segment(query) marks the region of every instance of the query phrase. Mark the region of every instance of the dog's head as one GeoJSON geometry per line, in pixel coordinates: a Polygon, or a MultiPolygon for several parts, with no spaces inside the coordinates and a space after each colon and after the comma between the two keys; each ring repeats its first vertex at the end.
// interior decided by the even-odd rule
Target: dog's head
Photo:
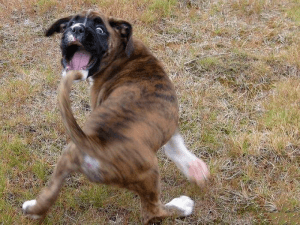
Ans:
{"type": "Polygon", "coordinates": [[[92,11],[88,11],[77,15],[64,18],[58,20],[47,30],[45,35],[48,37],[56,33],[63,33],[61,42],[62,58],[62,62],[65,72],[69,70],[82,70],[87,71],[87,76],[92,76],[102,69],[117,55],[125,54],[128,58],[133,51],[132,34],[132,27],[128,22],[110,17],[108,18],[100,13],[92,11]]]}

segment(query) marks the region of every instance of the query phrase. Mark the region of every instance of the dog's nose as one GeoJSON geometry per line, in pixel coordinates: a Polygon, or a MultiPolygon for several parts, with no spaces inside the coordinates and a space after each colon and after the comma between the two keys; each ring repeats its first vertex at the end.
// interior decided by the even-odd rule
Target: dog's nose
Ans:
{"type": "Polygon", "coordinates": [[[84,33],[84,28],[81,26],[76,26],[72,28],[72,32],[75,34],[80,34],[84,33]]]}

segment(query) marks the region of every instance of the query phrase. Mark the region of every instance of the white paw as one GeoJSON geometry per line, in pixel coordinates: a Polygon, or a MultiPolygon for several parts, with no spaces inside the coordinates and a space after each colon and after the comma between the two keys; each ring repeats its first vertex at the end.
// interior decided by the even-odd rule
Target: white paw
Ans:
{"type": "Polygon", "coordinates": [[[190,198],[186,196],[181,196],[178,198],[176,198],[171,201],[165,205],[167,206],[165,207],[171,208],[175,208],[180,210],[181,212],[182,210],[182,216],[187,216],[191,215],[194,207],[194,201],[190,198]]]}
{"type": "Polygon", "coordinates": [[[27,209],[35,205],[36,204],[36,200],[34,199],[35,200],[30,200],[23,203],[22,208],[23,212],[33,219],[39,219],[42,217],[39,215],[27,214],[27,209]]]}

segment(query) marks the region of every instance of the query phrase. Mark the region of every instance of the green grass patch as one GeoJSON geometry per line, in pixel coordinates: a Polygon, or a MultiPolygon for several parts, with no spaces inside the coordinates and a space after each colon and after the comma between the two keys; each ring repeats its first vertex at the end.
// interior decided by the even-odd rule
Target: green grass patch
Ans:
{"type": "Polygon", "coordinates": [[[202,143],[206,145],[210,144],[214,144],[213,145],[218,143],[216,135],[215,131],[214,133],[213,130],[208,129],[204,131],[202,135],[202,140],[201,138],[202,143]]]}
{"type": "Polygon", "coordinates": [[[275,212],[273,213],[269,213],[268,216],[271,221],[271,223],[278,224],[286,224],[297,225],[300,220],[300,217],[299,212],[275,212]]]}
{"type": "Polygon", "coordinates": [[[285,149],[289,144],[298,145],[299,143],[298,136],[298,132],[300,125],[300,112],[298,108],[300,104],[300,91],[300,81],[297,79],[292,79],[280,82],[275,84],[274,91],[273,95],[264,103],[264,105],[266,112],[260,120],[261,128],[266,129],[270,132],[269,138],[271,147],[277,152],[281,154],[285,154],[285,149]]]}
{"type": "Polygon", "coordinates": [[[201,67],[205,70],[213,69],[215,67],[221,64],[220,63],[220,62],[218,58],[214,57],[209,57],[201,59],[198,62],[201,67]]]}
{"type": "Polygon", "coordinates": [[[45,80],[46,84],[52,87],[56,87],[58,84],[59,77],[58,76],[57,70],[52,69],[54,68],[48,67],[43,71],[41,72],[42,74],[45,78],[45,80]]]}
{"type": "Polygon", "coordinates": [[[38,178],[44,182],[46,182],[49,177],[48,174],[49,169],[50,169],[48,165],[43,161],[42,160],[40,161],[36,161],[32,167],[32,171],[38,178]]]}
{"type": "Polygon", "coordinates": [[[83,187],[82,188],[81,193],[79,197],[79,198],[82,203],[89,204],[93,204],[93,206],[98,207],[103,207],[104,204],[106,200],[110,197],[112,193],[110,191],[106,186],[102,185],[92,184],[94,185],[90,185],[83,187]]]}
{"type": "Polygon", "coordinates": [[[14,210],[11,205],[7,204],[7,203],[4,199],[0,199],[0,209],[1,219],[0,219],[2,224],[12,224],[14,223],[16,218],[15,215],[13,215],[14,210]]]}
{"type": "Polygon", "coordinates": [[[36,6],[38,6],[38,8],[42,11],[40,12],[45,12],[52,9],[54,7],[58,5],[58,2],[54,0],[39,0],[36,2],[36,6]]]}
{"type": "Polygon", "coordinates": [[[163,17],[170,16],[171,14],[172,9],[177,5],[177,0],[152,0],[152,4],[149,6],[149,10],[153,10],[151,11],[155,12],[159,11],[163,17]]]}
{"type": "Polygon", "coordinates": [[[30,82],[25,80],[17,79],[12,79],[7,82],[6,83],[2,90],[0,94],[0,103],[4,103],[5,104],[9,103],[12,104],[12,102],[17,106],[21,103],[23,103],[35,93],[38,89],[36,86],[30,84],[30,82]]]}
{"type": "Polygon", "coordinates": [[[241,0],[237,1],[232,1],[231,5],[233,6],[231,7],[240,13],[245,15],[250,16],[254,14],[260,14],[265,8],[269,7],[269,5],[276,3],[276,0],[272,2],[265,0],[241,0]]]}
{"type": "Polygon", "coordinates": [[[292,19],[294,21],[299,25],[300,23],[300,1],[298,0],[294,0],[294,2],[293,0],[294,4],[292,8],[288,9],[287,9],[286,13],[287,12],[288,17],[292,19]]]}
{"type": "Polygon", "coordinates": [[[27,144],[26,143],[23,139],[15,137],[7,141],[4,140],[1,145],[1,148],[7,160],[7,167],[8,165],[10,169],[15,167],[23,171],[26,167],[27,162],[30,161],[30,157],[27,144]]]}
{"type": "Polygon", "coordinates": [[[144,22],[148,24],[150,24],[154,22],[159,20],[164,17],[170,17],[172,14],[172,12],[177,4],[177,0],[152,0],[144,13],[142,14],[141,19],[144,22]]]}
{"type": "MultiPolygon", "coordinates": [[[[0,168],[0,205],[3,204],[1,202],[1,201],[3,197],[3,194],[5,190],[6,186],[6,170],[4,166],[5,166],[4,162],[0,163],[3,165],[0,168]]],[[[0,211],[1,209],[1,205],[0,207],[0,211]]]]}
{"type": "Polygon", "coordinates": [[[298,129],[300,126],[300,113],[298,109],[300,96],[299,89],[300,91],[300,84],[298,80],[293,80],[295,81],[289,80],[291,81],[286,81],[277,83],[275,87],[275,92],[271,99],[267,102],[265,106],[267,110],[266,114],[264,115],[263,122],[269,130],[275,127],[283,126],[285,127],[292,126],[296,126],[298,129]]]}

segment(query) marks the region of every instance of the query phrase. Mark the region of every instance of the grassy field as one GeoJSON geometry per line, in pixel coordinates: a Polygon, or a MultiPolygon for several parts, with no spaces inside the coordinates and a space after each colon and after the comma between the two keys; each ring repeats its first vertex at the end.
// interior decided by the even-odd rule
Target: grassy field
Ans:
{"type": "MultiPolygon", "coordinates": [[[[181,130],[189,149],[208,163],[211,169],[212,177],[207,187],[200,189],[187,181],[160,150],[158,154],[161,171],[162,201],[166,202],[182,194],[188,195],[196,201],[194,215],[183,219],[167,219],[162,224],[299,224],[300,218],[300,12],[300,0],[100,0],[66,0],[62,1],[48,0],[0,0],[0,206],[0,224],[38,224],[22,215],[21,206],[24,201],[35,197],[46,183],[52,172],[57,159],[67,142],[57,105],[57,91],[61,70],[60,62],[59,35],[49,39],[43,36],[44,30],[58,18],[87,9],[98,9],[106,14],[126,19],[133,24],[135,36],[141,39],[164,64],[176,86],[180,104],[180,120],[181,130]]],[[[129,191],[89,183],[82,175],[74,175],[68,178],[58,200],[45,219],[45,224],[140,224],[139,198],[129,191]]],[[[83,82],[76,85],[72,93],[73,109],[81,125],[89,113],[88,83],[83,82]]]]}

